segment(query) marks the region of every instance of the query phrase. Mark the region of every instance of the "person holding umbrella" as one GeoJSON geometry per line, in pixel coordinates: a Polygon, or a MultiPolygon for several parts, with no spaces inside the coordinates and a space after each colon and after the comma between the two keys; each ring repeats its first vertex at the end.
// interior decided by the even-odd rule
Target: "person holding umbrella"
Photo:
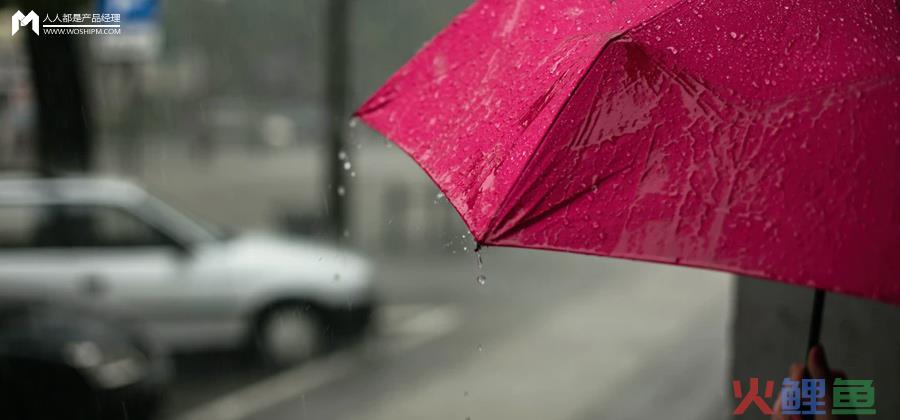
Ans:
{"type": "MultiPolygon", "coordinates": [[[[811,288],[815,290],[809,337],[808,375],[828,381],[833,377],[818,341],[826,290],[900,305],[900,184],[900,101],[900,13],[894,0],[799,2],[680,0],[613,2],[565,0],[552,3],[521,1],[478,0],[402,67],[356,111],[356,116],[399,146],[427,172],[463,219],[479,246],[524,247],[666,263],[718,270],[811,288]]],[[[802,366],[791,367],[790,378],[804,377],[802,366]]]]}
{"type": "MultiPolygon", "coordinates": [[[[822,346],[818,343],[808,352],[806,364],[794,363],[788,368],[788,379],[795,382],[801,381],[804,377],[825,380],[825,394],[822,402],[824,414],[815,415],[815,419],[821,420],[856,419],[856,415],[845,415],[833,414],[831,409],[834,405],[833,385],[836,379],[847,379],[847,375],[844,371],[830,369],[822,346]]],[[[774,411],[771,420],[800,420],[802,415],[794,414],[784,414],[782,399],[784,395],[783,387],[773,407],[774,411]]]]}

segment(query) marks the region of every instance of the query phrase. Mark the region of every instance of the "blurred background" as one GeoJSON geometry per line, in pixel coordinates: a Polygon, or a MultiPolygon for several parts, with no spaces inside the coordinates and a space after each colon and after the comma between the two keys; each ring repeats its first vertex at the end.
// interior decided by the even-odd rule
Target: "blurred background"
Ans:
{"type": "MultiPolygon", "coordinates": [[[[348,118],[353,109],[470,2],[466,0],[333,0],[199,1],[112,0],[97,2],[0,2],[3,17],[35,7],[39,14],[98,13],[122,16],[122,34],[37,37],[25,27],[15,36],[0,36],[0,283],[5,302],[0,346],[12,360],[0,372],[28,376],[33,395],[86,407],[84,417],[134,418],[191,419],[509,419],[707,419],[727,417],[731,407],[730,339],[735,282],[723,273],[538,251],[485,249],[478,264],[472,239],[457,214],[414,162],[376,133],[348,118]],[[38,384],[38,371],[56,388],[38,384]]],[[[4,410],[30,410],[6,401],[4,410]]]]}

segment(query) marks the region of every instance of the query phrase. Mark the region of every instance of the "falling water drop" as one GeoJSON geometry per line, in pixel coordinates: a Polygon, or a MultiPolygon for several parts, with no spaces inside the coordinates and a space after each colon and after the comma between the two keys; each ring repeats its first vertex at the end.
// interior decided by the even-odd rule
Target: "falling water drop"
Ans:
{"type": "Polygon", "coordinates": [[[337,194],[342,197],[345,196],[346,192],[346,191],[345,187],[341,186],[338,186],[337,189],[337,194]]]}
{"type": "Polygon", "coordinates": [[[348,124],[350,128],[355,128],[358,124],[359,118],[355,117],[354,117],[350,119],[348,124]]]}
{"type": "Polygon", "coordinates": [[[480,249],[476,246],[475,252],[476,270],[476,274],[475,279],[477,284],[482,286],[487,283],[487,278],[483,272],[483,261],[480,249]]]}

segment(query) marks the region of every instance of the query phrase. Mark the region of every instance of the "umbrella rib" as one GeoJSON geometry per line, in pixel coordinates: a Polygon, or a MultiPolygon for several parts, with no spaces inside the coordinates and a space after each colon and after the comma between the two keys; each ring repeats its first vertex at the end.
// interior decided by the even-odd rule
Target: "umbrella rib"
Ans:
{"type": "Polygon", "coordinates": [[[633,167],[633,163],[616,170],[610,173],[593,183],[577,192],[571,196],[548,208],[517,223],[512,224],[506,229],[496,235],[492,240],[499,241],[508,237],[515,233],[520,231],[541,220],[551,214],[583,197],[588,193],[596,190],[596,188],[610,180],[617,175],[633,167]]]}
{"type": "Polygon", "coordinates": [[[522,183],[523,175],[527,173],[533,162],[535,157],[541,150],[545,144],[550,133],[557,124],[561,115],[575,95],[574,94],[584,83],[592,68],[596,65],[608,47],[613,43],[623,38],[628,32],[623,32],[610,37],[603,45],[582,74],[563,104],[559,108],[550,124],[517,176],[514,183],[489,223],[484,236],[485,239],[492,237],[491,233],[496,229],[498,223],[503,217],[509,213],[509,206],[514,195],[519,195],[518,191],[522,183]]]}
{"type": "MultiPolygon", "coordinates": [[[[533,163],[534,158],[544,146],[549,134],[557,123],[563,111],[569,104],[577,90],[583,85],[591,69],[595,66],[611,44],[627,37],[630,32],[647,25],[672,12],[687,2],[687,0],[680,0],[643,22],[628,28],[623,31],[609,38],[600,49],[587,67],[563,104],[557,111],[550,124],[519,173],[512,186],[488,224],[483,237],[485,240],[493,236],[492,232],[498,228],[498,223],[508,215],[510,204],[515,196],[519,195],[524,176],[533,163]]],[[[502,232],[498,236],[505,236],[506,232],[502,232]]]]}

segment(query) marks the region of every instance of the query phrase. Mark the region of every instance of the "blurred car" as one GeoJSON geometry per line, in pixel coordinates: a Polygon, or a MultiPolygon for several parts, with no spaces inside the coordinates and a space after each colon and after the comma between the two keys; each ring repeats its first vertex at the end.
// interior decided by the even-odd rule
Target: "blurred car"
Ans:
{"type": "Polygon", "coordinates": [[[81,419],[150,419],[157,412],[170,377],[170,364],[165,354],[120,319],[72,303],[22,297],[0,297],[0,414],[5,418],[26,420],[52,418],[81,419]]]}
{"type": "Polygon", "coordinates": [[[367,260],[355,254],[319,243],[261,233],[231,234],[180,213],[131,183],[108,178],[58,178],[44,179],[0,180],[0,289],[72,296],[90,296],[94,305],[128,310],[141,319],[152,336],[175,351],[230,348],[248,345],[265,360],[277,365],[296,363],[327,347],[333,338],[359,335],[369,323],[374,300],[372,271],[367,260]]]}

